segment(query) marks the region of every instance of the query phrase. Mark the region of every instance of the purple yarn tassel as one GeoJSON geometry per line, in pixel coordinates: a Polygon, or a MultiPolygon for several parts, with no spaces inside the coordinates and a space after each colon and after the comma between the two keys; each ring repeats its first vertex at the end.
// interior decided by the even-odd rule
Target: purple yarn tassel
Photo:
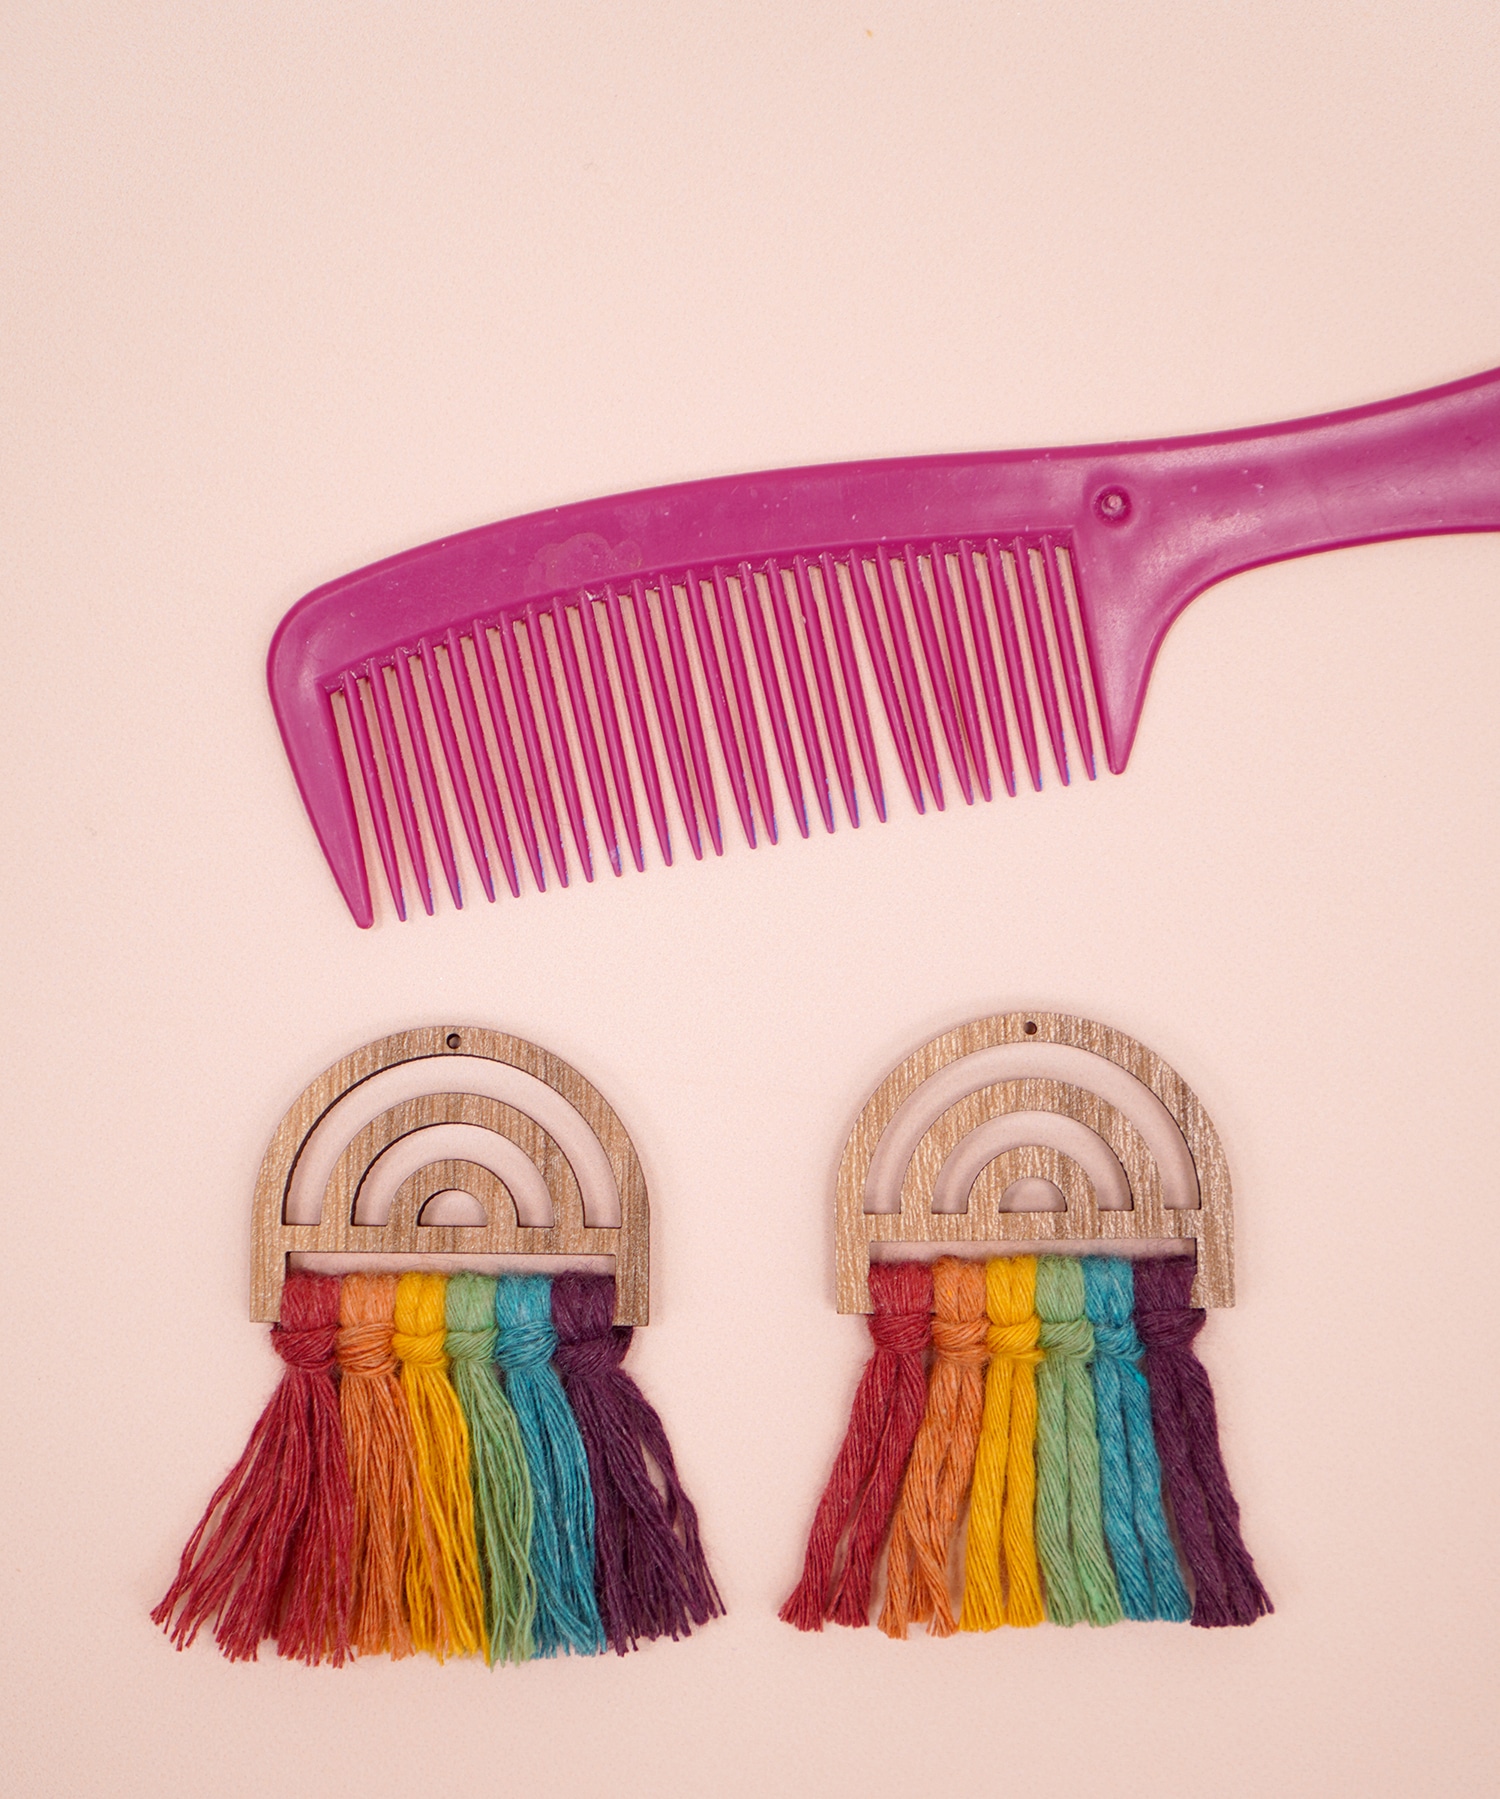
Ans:
{"type": "Polygon", "coordinates": [[[1246,1626],[1274,1609],[1240,1534],[1240,1513],[1222,1460],[1214,1398],[1207,1372],[1192,1345],[1206,1318],[1203,1310],[1189,1305],[1195,1264],[1185,1257],[1137,1261],[1134,1268],[1137,1331],[1144,1347],[1154,1433],[1181,1546],[1193,1579],[1195,1594],[1191,1623],[1201,1627],[1246,1626]]]}
{"type": "Polygon", "coordinates": [[[585,1445],[595,1502],[595,1584],[601,1618],[610,1645],[622,1655],[642,1641],[666,1636],[677,1640],[724,1610],[703,1554],[695,1509],[683,1490],[661,1420],[621,1365],[634,1331],[613,1325],[615,1286],[614,1277],[564,1273],[552,1281],[552,1311],[558,1342],[554,1358],[585,1445]]]}

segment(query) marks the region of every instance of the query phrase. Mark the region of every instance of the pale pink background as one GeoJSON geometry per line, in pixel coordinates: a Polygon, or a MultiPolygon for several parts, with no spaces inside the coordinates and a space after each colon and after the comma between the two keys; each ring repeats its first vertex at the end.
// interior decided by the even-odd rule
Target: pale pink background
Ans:
{"type": "Polygon", "coordinates": [[[1470,1795],[1493,1791],[1496,1582],[1494,1145],[1500,540],[1413,542],[1264,570],[1203,597],[1171,633],[1125,778],[761,852],[361,934],[348,922],[298,806],[262,690],[262,655],[280,613],[312,584],[445,531],[608,490],[778,463],[1199,430],[1361,402],[1500,363],[1500,16],[1491,4],[1048,0],[585,4],[12,4],[3,55],[5,790],[3,1773],[6,1794],[847,1793],[1470,1795]],[[303,1083],[350,1047],[408,1023],[459,1017],[536,1038],[579,1064],[614,1101],[642,1149],[655,1207],[655,1320],[634,1352],[698,1500],[731,1615],[690,1642],[615,1660],[511,1669],[374,1662],[340,1673],[174,1652],[144,1616],[275,1376],[263,1332],[245,1322],[248,1192],[268,1131],[303,1083]],[[830,1182],[847,1126],[888,1065],[946,1024],[1022,1004],[1090,1012],[1154,1044],[1196,1085],[1223,1133],[1239,1195],[1240,1306],[1207,1331],[1231,1466],[1278,1615],[1241,1634],[1140,1627],[890,1644],[875,1631],[800,1638],[774,1619],[840,1428],[865,1334],[831,1307],[830,1182]]]}

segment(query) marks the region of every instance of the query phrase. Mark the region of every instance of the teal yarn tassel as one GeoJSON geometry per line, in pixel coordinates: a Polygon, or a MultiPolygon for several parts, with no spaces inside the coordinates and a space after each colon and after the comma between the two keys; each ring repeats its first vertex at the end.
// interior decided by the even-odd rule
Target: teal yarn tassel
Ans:
{"type": "Polygon", "coordinates": [[[1077,1257],[1041,1256],[1037,1262],[1036,1301],[1044,1360],[1037,1372],[1038,1424],[1036,1530],[1044,1577],[1046,1616],[1055,1623],[1069,1625],[1085,1620],[1098,1626],[1118,1622],[1122,1616],[1118,1591],[1104,1542],[1094,1394],[1088,1366],[1093,1354],[1093,1330],[1084,1315],[1084,1274],[1077,1257]]]}
{"type": "Polygon", "coordinates": [[[462,1271],[448,1279],[445,1302],[445,1350],[450,1359],[450,1376],[468,1427],[476,1533],[483,1590],[488,1661],[526,1662],[535,1653],[533,1626],[538,1594],[531,1566],[532,1492],[524,1444],[514,1409],[505,1394],[493,1364],[496,1335],[494,1278],[462,1271]]]}
{"type": "Polygon", "coordinates": [[[1094,1332],[1093,1382],[1096,1407],[1104,1526],[1126,1618],[1185,1622],[1192,1608],[1166,1522],[1160,1465],[1153,1436],[1149,1388],[1141,1366],[1142,1347],[1134,1325],[1134,1285],[1131,1265],[1119,1257],[1087,1257],[1082,1261],[1086,1313],[1094,1332]]]}
{"type": "Polygon", "coordinates": [[[594,1503],[585,1448],[552,1360],[557,1341],[551,1314],[551,1280],[547,1276],[506,1274],[499,1277],[495,1291],[495,1354],[521,1433],[533,1494],[531,1565],[536,1584],[535,1653],[548,1657],[565,1650],[582,1655],[601,1654],[606,1646],[594,1590],[594,1503]]]}

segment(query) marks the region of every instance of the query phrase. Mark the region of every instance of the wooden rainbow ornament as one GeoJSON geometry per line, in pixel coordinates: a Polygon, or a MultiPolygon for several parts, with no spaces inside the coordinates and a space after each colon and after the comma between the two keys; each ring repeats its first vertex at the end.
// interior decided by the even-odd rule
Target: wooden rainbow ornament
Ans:
{"type": "Polygon", "coordinates": [[[337,1665],[359,1654],[483,1655],[490,1662],[628,1650],[657,1637],[682,1637],[723,1610],[661,1421],[622,1364],[636,1325],[648,1322],[649,1205],[638,1157],[618,1117],[594,1088],[568,1064],[523,1040],[473,1027],[430,1027],[388,1037],[345,1058],[308,1086],[278,1127],[259,1170],[252,1220],[251,1319],[268,1323],[285,1372],[243,1455],[214,1494],[153,1617],[182,1649],[208,1624],[229,1660],[252,1659],[268,1638],[285,1657],[337,1665]],[[386,1070],[442,1058],[481,1058],[519,1072],[525,1101],[455,1090],[402,1099],[358,1127],[333,1163],[315,1224],[288,1219],[293,1181],[314,1137],[343,1099],[386,1070]],[[400,1180],[384,1224],[361,1221],[361,1199],[381,1158],[423,1132],[447,1124],[479,1127],[496,1139],[495,1163],[439,1156],[400,1180]],[[612,1257],[614,1274],[436,1271],[433,1257],[612,1257]],[[571,1129],[614,1184],[619,1223],[590,1222],[575,1161],[533,1111],[571,1129]],[[524,1224],[503,1171],[519,1151],[542,1181],[552,1209],[548,1224],[524,1224]],[[431,1201],[457,1190],[483,1209],[484,1224],[426,1222],[431,1201]],[[292,1265],[292,1257],[381,1258],[370,1270],[332,1274],[292,1265]]]}
{"type": "Polygon", "coordinates": [[[1222,1461],[1212,1389],[1192,1346],[1209,1308],[1233,1305],[1232,1200],[1227,1164],[1213,1125],[1191,1089],[1159,1056],[1124,1034],[1076,1016],[1020,1011],[974,1022],[931,1040],[888,1075],[860,1114],[841,1159],[837,1191],[836,1281],[839,1311],[867,1314],[874,1349],[856,1391],[848,1428],[810,1532],[801,1578],[780,1615],[800,1629],[869,1624],[874,1570],[883,1542],[890,1542],[881,1629],[898,1638],[920,1621],[932,1636],[1033,1624],[1187,1619],[1199,1626],[1246,1625],[1273,1609],[1240,1534],[1239,1511],[1222,1461]],[[871,1262],[875,1244],[1032,1245],[1043,1252],[871,1262]],[[946,1571],[968,1501],[964,1583],[956,1610],[946,1571]],[[1051,1186],[1050,1209],[1012,1209],[1022,1182],[1051,1186]],[[1166,1203],[1166,1174],[1188,1189],[1186,1203],[1166,1203]],[[894,1190],[896,1209],[876,1208],[894,1190]]]}

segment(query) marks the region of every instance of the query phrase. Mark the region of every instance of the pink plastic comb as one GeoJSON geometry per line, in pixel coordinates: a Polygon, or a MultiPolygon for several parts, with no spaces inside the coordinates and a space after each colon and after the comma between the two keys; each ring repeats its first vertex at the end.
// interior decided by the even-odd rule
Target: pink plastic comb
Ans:
{"type": "Polygon", "coordinates": [[[356,921],[373,923],[355,783],[400,917],[408,878],[432,912],[431,855],[460,905],[459,833],[491,899],[496,860],[513,894],[527,866],[537,887],[569,877],[564,821],[586,879],[595,871],[583,792],[611,867],[621,872],[620,830],[638,869],[645,866],[644,815],[670,863],[669,789],[692,852],[722,851],[721,788],[725,785],[748,842],[778,833],[772,785],[778,774],[799,832],[809,833],[809,802],[832,832],[836,784],[850,823],[858,825],[860,785],[881,819],[887,810],[872,713],[886,731],[916,809],[945,805],[944,764],[967,802],[992,795],[991,759],[1013,795],[1018,762],[1040,789],[1044,735],[1061,781],[1068,782],[1067,724],[1091,780],[1096,726],[1110,770],[1124,771],[1157,649],[1177,613],[1213,582],[1259,564],[1377,539],[1500,529],[1500,369],[1394,401],[1276,426],[1154,442],[831,465],[688,483],[552,509],[426,544],[313,591],[282,620],[269,655],[270,692],[293,769],[323,850],[356,921]]]}

